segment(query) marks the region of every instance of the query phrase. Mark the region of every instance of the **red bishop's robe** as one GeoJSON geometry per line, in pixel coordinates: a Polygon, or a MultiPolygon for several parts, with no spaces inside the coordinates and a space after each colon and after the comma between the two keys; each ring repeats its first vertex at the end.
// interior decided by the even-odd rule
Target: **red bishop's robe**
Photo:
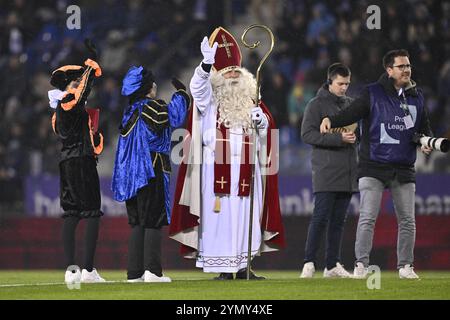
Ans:
{"type": "MultiPolygon", "coordinates": [[[[184,140],[184,148],[183,161],[179,168],[169,233],[171,238],[181,243],[181,254],[187,258],[198,258],[199,244],[199,232],[202,202],[201,197],[201,181],[202,171],[200,159],[203,159],[202,152],[202,137],[201,126],[202,118],[197,108],[193,106],[190,111],[187,129],[190,133],[184,140]]],[[[262,211],[260,223],[261,230],[257,230],[254,225],[253,232],[261,232],[261,241],[260,252],[276,251],[285,246],[284,234],[280,210],[278,186],[278,175],[276,173],[269,175],[262,175],[262,211]]],[[[274,161],[278,161],[278,150],[272,142],[270,130],[276,128],[274,120],[267,107],[261,101],[260,105],[268,120],[269,124],[267,138],[267,148],[263,149],[270,160],[265,162],[268,169],[274,161]]],[[[260,170],[265,169],[260,165],[260,170]]]]}

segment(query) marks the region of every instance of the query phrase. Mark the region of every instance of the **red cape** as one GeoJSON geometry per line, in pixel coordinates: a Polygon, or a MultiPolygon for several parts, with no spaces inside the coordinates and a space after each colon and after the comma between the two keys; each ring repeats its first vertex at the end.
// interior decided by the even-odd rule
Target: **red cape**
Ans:
{"type": "MultiPolygon", "coordinates": [[[[179,168],[176,186],[173,209],[172,210],[171,223],[169,227],[169,236],[181,242],[180,253],[184,256],[192,256],[198,249],[191,245],[186,245],[177,235],[191,231],[199,226],[199,218],[195,215],[191,214],[189,206],[179,204],[179,200],[183,191],[188,166],[187,161],[189,154],[183,154],[183,160],[179,168]]],[[[267,246],[274,250],[278,250],[285,246],[284,231],[283,227],[279,202],[278,179],[278,174],[266,175],[266,180],[263,205],[263,212],[261,222],[261,232],[267,232],[274,233],[276,235],[265,241],[267,246]]],[[[261,107],[268,118],[269,122],[269,129],[267,137],[267,155],[272,157],[271,161],[278,161],[278,154],[271,154],[272,145],[271,140],[270,129],[276,129],[275,122],[270,112],[263,102],[261,101],[259,106],[261,107]]],[[[187,129],[190,135],[192,134],[193,114],[194,106],[192,106],[189,115],[187,129]]],[[[192,139],[185,139],[185,143],[190,143],[192,139]]],[[[182,150],[190,150],[188,146],[182,150]]]]}

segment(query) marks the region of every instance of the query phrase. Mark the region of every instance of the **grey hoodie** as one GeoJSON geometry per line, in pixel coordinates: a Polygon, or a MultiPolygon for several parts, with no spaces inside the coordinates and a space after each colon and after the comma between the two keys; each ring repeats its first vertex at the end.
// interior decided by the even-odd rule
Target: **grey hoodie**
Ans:
{"type": "Polygon", "coordinates": [[[342,142],[342,133],[334,133],[320,134],[320,123],[324,117],[336,114],[341,110],[349,106],[353,99],[346,96],[339,97],[331,93],[328,89],[328,85],[324,85],[319,90],[316,96],[308,103],[304,114],[301,131],[301,137],[304,142],[313,146],[312,157],[312,172],[313,192],[357,192],[357,159],[356,144],[350,144],[342,142]]]}

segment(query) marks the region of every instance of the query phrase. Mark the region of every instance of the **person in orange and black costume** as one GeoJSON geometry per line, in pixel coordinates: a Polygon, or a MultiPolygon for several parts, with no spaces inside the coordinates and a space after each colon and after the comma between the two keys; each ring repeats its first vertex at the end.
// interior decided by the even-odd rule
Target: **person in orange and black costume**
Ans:
{"type": "Polygon", "coordinates": [[[101,210],[101,201],[99,179],[97,169],[98,156],[101,152],[103,147],[103,137],[93,132],[92,120],[86,108],[87,99],[95,78],[101,77],[102,71],[96,60],[96,49],[90,42],[86,40],[86,45],[89,50],[89,58],[84,62],[85,66],[71,65],[62,66],[52,73],[50,83],[57,89],[49,91],[50,106],[55,109],[52,120],[53,129],[62,143],[61,156],[59,165],[60,175],[60,203],[64,212],[62,216],[64,220],[62,234],[67,269],[65,276],[65,283],[94,282],[104,282],[93,266],[99,227],[100,218],[103,214],[101,210]],[[81,272],[75,261],[75,232],[80,219],[87,219],[86,227],[83,270],[81,272]]]}

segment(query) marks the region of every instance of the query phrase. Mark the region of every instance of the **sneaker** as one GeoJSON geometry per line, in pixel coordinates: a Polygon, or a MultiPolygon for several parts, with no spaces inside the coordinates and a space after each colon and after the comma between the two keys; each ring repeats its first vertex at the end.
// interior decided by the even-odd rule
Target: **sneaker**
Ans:
{"type": "Polygon", "coordinates": [[[144,274],[144,282],[171,282],[171,278],[164,276],[164,274],[161,274],[163,275],[159,277],[156,275],[147,270],[144,274]]]}
{"type": "Polygon", "coordinates": [[[67,270],[65,273],[65,283],[67,284],[71,284],[80,283],[81,281],[81,273],[79,268],[75,270],[67,270]]]}
{"type": "Polygon", "coordinates": [[[143,273],[143,275],[141,277],[133,279],[127,279],[127,282],[130,283],[137,283],[144,282],[145,278],[143,273]]]}
{"type": "Polygon", "coordinates": [[[408,264],[403,267],[399,269],[399,278],[402,279],[420,279],[418,275],[415,273],[413,269],[415,269],[410,265],[408,264]]]}
{"type": "Polygon", "coordinates": [[[364,279],[366,278],[368,273],[368,270],[365,266],[364,268],[364,264],[360,262],[357,262],[355,265],[354,271],[352,277],[352,278],[357,279],[364,279]]]}
{"type": "Polygon", "coordinates": [[[304,264],[300,278],[313,278],[315,271],[314,263],[312,262],[308,262],[304,264]]]}
{"type": "Polygon", "coordinates": [[[92,268],[94,269],[90,272],[89,272],[85,269],[82,270],[81,275],[81,282],[84,283],[98,283],[105,282],[105,279],[104,279],[100,276],[95,268],[92,268]]]}
{"type": "Polygon", "coordinates": [[[216,277],[212,278],[215,280],[233,280],[234,278],[233,273],[220,273],[220,275],[216,277]]]}
{"type": "Polygon", "coordinates": [[[323,277],[328,278],[349,278],[350,276],[350,274],[344,269],[342,265],[338,262],[335,267],[329,270],[326,267],[323,274],[323,277]]]}
{"type": "MultiPolygon", "coordinates": [[[[242,269],[237,272],[236,275],[235,279],[238,280],[246,280],[247,278],[247,269],[245,268],[246,269],[242,269]]],[[[249,275],[249,280],[264,280],[267,278],[265,277],[256,275],[251,269],[249,275]]]]}

